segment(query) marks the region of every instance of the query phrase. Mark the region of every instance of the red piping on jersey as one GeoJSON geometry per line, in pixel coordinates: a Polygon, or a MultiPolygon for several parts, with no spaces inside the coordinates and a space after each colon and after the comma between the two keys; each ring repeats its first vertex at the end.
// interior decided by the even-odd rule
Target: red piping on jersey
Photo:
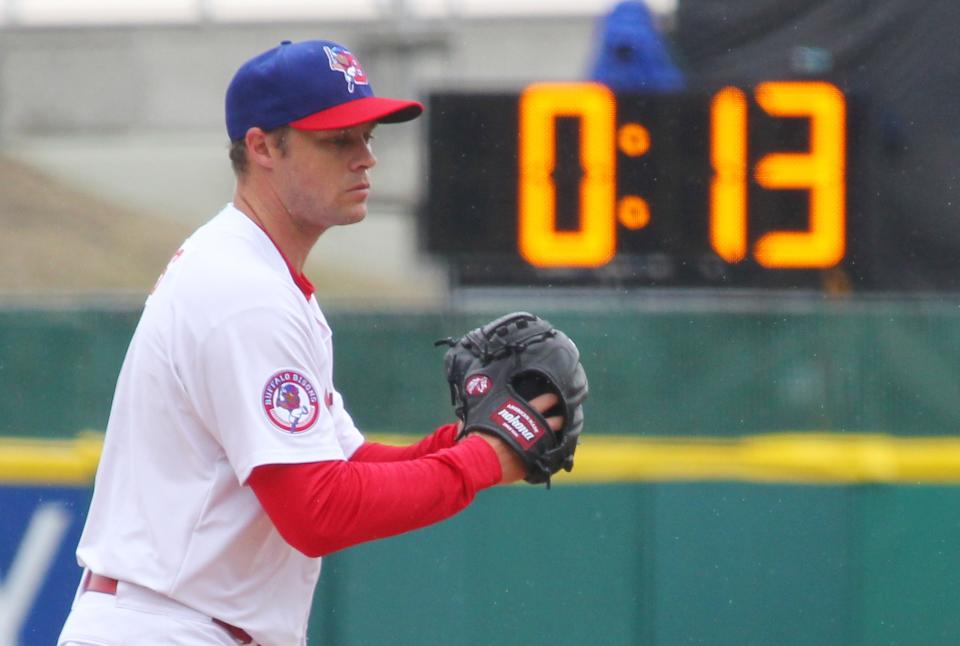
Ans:
{"type": "Polygon", "coordinates": [[[274,246],[284,261],[295,284],[308,301],[315,292],[315,288],[311,281],[301,272],[296,270],[293,266],[267,230],[258,222],[250,218],[264,233],[274,246]]]}
{"type": "Polygon", "coordinates": [[[413,459],[408,458],[415,451],[432,449],[453,439],[450,427],[441,427],[432,436],[412,447],[389,447],[378,445],[362,448],[349,461],[337,460],[299,464],[267,464],[256,467],[248,478],[248,483],[281,536],[293,547],[310,557],[316,557],[363,542],[388,537],[432,524],[454,515],[469,504],[479,490],[493,486],[503,477],[500,462],[492,447],[481,437],[470,437],[449,448],[442,448],[413,459]],[[388,461],[364,461],[378,453],[388,461]]]}

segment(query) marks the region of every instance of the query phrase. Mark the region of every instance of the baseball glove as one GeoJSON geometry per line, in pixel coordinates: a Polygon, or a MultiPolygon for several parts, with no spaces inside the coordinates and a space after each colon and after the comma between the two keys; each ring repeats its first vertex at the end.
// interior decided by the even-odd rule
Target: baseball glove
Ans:
{"type": "Polygon", "coordinates": [[[535,484],[546,483],[549,488],[551,476],[561,469],[571,470],[583,422],[582,404],[588,393],[588,384],[577,347],[564,333],[554,328],[548,321],[526,312],[515,312],[499,318],[456,339],[450,338],[436,342],[450,346],[444,358],[444,368],[456,414],[463,423],[461,436],[473,432],[482,432],[501,438],[519,455],[526,469],[525,481],[535,484]],[[559,403],[542,415],[527,402],[546,391],[558,395],[559,403]],[[563,416],[563,427],[555,432],[549,426],[545,417],[563,416]]]}

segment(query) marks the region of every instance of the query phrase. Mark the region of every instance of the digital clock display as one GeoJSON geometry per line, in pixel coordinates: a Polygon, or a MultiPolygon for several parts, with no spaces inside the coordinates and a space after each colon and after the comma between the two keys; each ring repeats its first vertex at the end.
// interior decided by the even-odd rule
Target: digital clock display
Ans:
{"type": "Polygon", "coordinates": [[[650,95],[618,95],[597,83],[537,83],[515,94],[438,93],[428,101],[429,165],[427,198],[421,223],[426,248],[450,261],[456,282],[463,285],[521,284],[816,288],[847,289],[857,280],[858,220],[850,178],[855,172],[856,152],[849,101],[835,85],[819,81],[770,81],[748,88],[728,86],[709,92],[650,95]]]}

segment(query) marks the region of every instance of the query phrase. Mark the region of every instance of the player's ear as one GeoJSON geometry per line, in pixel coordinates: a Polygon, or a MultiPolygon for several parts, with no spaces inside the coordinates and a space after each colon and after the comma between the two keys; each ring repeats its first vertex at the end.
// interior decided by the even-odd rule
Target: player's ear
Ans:
{"type": "Polygon", "coordinates": [[[253,127],[248,130],[245,135],[245,143],[248,162],[253,165],[268,169],[273,168],[278,152],[265,131],[258,127],[253,127]]]}

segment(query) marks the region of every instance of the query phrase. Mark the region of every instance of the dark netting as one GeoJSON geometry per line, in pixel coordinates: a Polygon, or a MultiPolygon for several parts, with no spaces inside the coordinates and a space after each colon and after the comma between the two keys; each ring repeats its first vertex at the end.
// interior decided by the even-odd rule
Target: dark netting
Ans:
{"type": "Polygon", "coordinates": [[[856,260],[871,278],[854,286],[916,290],[960,288],[960,220],[957,201],[960,143],[960,3],[948,0],[680,0],[673,46],[691,86],[711,87],[727,83],[749,84],[768,79],[817,78],[836,82],[849,96],[862,98],[865,123],[859,158],[850,160],[851,179],[857,191],[856,211],[849,216],[859,221],[856,260]]]}

